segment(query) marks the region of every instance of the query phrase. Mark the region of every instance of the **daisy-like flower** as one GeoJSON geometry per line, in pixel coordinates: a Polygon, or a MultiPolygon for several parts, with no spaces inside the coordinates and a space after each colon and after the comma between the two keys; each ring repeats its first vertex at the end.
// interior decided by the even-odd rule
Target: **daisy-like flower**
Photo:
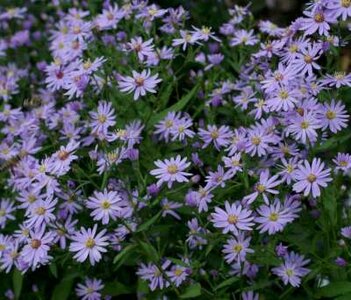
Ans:
{"type": "Polygon", "coordinates": [[[267,99],[266,103],[270,111],[287,111],[293,109],[298,101],[298,93],[296,90],[292,90],[285,88],[279,88],[281,89],[275,91],[269,99],[267,99]]]}
{"type": "Polygon", "coordinates": [[[48,168],[49,172],[50,172],[58,176],[61,176],[67,173],[70,169],[70,163],[75,160],[79,157],[73,153],[78,149],[80,143],[73,140],[72,140],[66,145],[68,146],[61,146],[59,151],[56,152],[51,156],[48,168]]]}
{"type": "Polygon", "coordinates": [[[294,178],[296,182],[293,186],[293,190],[298,193],[304,192],[304,196],[308,196],[311,192],[313,197],[317,197],[321,195],[320,187],[326,187],[328,183],[333,180],[330,176],[330,169],[325,169],[325,164],[318,158],[314,158],[311,165],[306,159],[303,164],[301,164],[295,174],[295,178],[294,178]]]}
{"type": "Polygon", "coordinates": [[[207,125],[207,130],[200,128],[198,133],[200,137],[204,142],[203,148],[205,148],[211,143],[213,143],[216,149],[219,150],[223,147],[227,146],[230,142],[230,138],[232,137],[232,133],[229,127],[224,125],[219,128],[215,125],[207,125]]]}
{"type": "MultiPolygon", "coordinates": [[[[333,87],[339,88],[342,86],[347,86],[351,87],[351,74],[347,74],[347,76],[345,72],[335,72],[334,75],[327,74],[323,80],[322,81],[323,84],[328,86],[333,87]]],[[[351,8],[351,3],[350,5],[350,10],[351,8]]]]}
{"type": "Polygon", "coordinates": [[[245,30],[237,30],[236,32],[235,30],[234,36],[230,41],[230,45],[232,46],[241,45],[239,44],[245,45],[249,45],[251,46],[257,44],[259,40],[258,39],[254,34],[254,30],[247,31],[245,30]]]}
{"type": "Polygon", "coordinates": [[[106,246],[108,245],[108,241],[109,237],[105,235],[106,229],[102,230],[101,232],[97,233],[97,225],[95,224],[92,230],[91,228],[86,229],[82,227],[80,231],[75,233],[71,238],[73,241],[70,245],[69,250],[72,252],[77,252],[73,257],[79,262],[83,262],[89,257],[90,264],[94,267],[95,263],[100,261],[102,257],[101,253],[107,252],[106,246]]]}
{"type": "Polygon", "coordinates": [[[257,229],[260,229],[260,233],[268,232],[269,236],[276,233],[282,231],[287,224],[292,222],[297,216],[295,209],[291,210],[290,211],[289,207],[281,204],[279,199],[275,199],[274,203],[269,205],[265,204],[260,206],[257,210],[259,217],[255,217],[255,221],[260,224],[257,229]]]}
{"type": "Polygon", "coordinates": [[[51,199],[49,198],[45,200],[38,200],[31,206],[29,218],[25,223],[27,226],[32,227],[39,228],[40,226],[48,224],[56,219],[55,215],[53,213],[55,209],[58,200],[56,199],[51,199]]]}
{"type": "Polygon", "coordinates": [[[341,235],[346,238],[349,239],[351,239],[351,226],[347,226],[342,228],[341,229],[341,235]]]}
{"type": "Polygon", "coordinates": [[[330,104],[326,103],[324,103],[323,108],[321,113],[322,115],[321,121],[322,129],[324,130],[327,128],[329,128],[331,132],[335,133],[339,131],[343,128],[347,128],[347,123],[349,116],[346,110],[345,109],[345,105],[344,105],[339,101],[337,102],[333,99],[330,104]]]}
{"type": "Polygon", "coordinates": [[[305,259],[303,255],[299,255],[293,252],[291,252],[285,256],[283,264],[278,267],[272,268],[272,272],[282,279],[285,285],[290,284],[294,287],[300,286],[301,278],[306,275],[311,271],[304,267],[311,260],[305,259]]]}
{"type": "Polygon", "coordinates": [[[262,126],[260,127],[257,126],[253,128],[248,130],[248,132],[247,145],[245,149],[247,153],[251,156],[255,156],[256,154],[260,157],[264,155],[266,155],[267,151],[271,148],[270,144],[275,143],[275,140],[272,133],[268,133],[262,126]]]}
{"type": "Polygon", "coordinates": [[[97,221],[101,220],[104,225],[108,224],[110,219],[115,220],[117,219],[118,211],[122,210],[121,204],[122,200],[121,196],[115,191],[108,191],[105,188],[103,192],[99,192],[95,191],[93,196],[89,197],[88,201],[85,203],[88,208],[93,210],[90,215],[97,221]]]}
{"type": "Polygon", "coordinates": [[[160,138],[165,140],[167,143],[169,140],[170,136],[174,135],[174,131],[176,131],[176,124],[177,124],[181,121],[180,113],[175,112],[171,111],[170,113],[169,111],[165,118],[155,125],[155,134],[160,136],[160,138]]]}
{"type": "Polygon", "coordinates": [[[174,47],[183,45],[182,48],[183,51],[185,51],[188,45],[193,45],[199,42],[197,42],[199,38],[198,35],[192,34],[190,32],[182,30],[179,31],[181,38],[173,39],[172,46],[174,46],[174,47]]]}
{"type": "Polygon", "coordinates": [[[336,165],[335,170],[340,170],[346,173],[348,171],[351,169],[351,155],[347,153],[338,153],[336,157],[336,158],[332,159],[335,164],[336,165]]]}
{"type": "Polygon", "coordinates": [[[321,49],[320,45],[316,44],[308,44],[308,47],[306,48],[301,49],[301,53],[297,54],[295,59],[291,61],[290,65],[296,74],[298,74],[302,76],[307,74],[310,76],[314,75],[313,74],[313,69],[320,70],[321,67],[315,62],[319,59],[321,49]]]}
{"type": "Polygon", "coordinates": [[[245,208],[243,208],[241,204],[234,204],[236,203],[231,204],[227,201],[225,201],[225,210],[215,206],[215,213],[211,213],[212,222],[216,228],[222,228],[222,232],[224,233],[232,232],[236,237],[239,233],[239,230],[244,230],[251,231],[254,224],[253,222],[254,218],[252,215],[252,211],[245,208]]]}
{"type": "Polygon", "coordinates": [[[162,80],[158,78],[158,73],[154,75],[151,75],[151,71],[149,70],[144,70],[140,73],[133,71],[132,72],[133,77],[129,76],[121,76],[120,80],[118,83],[119,87],[122,92],[127,92],[128,94],[134,92],[134,100],[138,100],[140,96],[145,96],[147,92],[156,93],[155,87],[156,87],[158,83],[162,81],[162,80]]]}
{"type": "Polygon", "coordinates": [[[115,119],[115,111],[113,107],[112,108],[112,103],[104,101],[99,101],[98,106],[97,112],[91,112],[89,113],[92,120],[90,124],[93,133],[102,133],[106,135],[109,127],[114,125],[116,124],[115,119]]]}
{"type": "Polygon", "coordinates": [[[140,61],[144,61],[147,57],[154,55],[154,50],[153,39],[150,39],[144,42],[143,41],[141,37],[131,38],[131,42],[127,43],[127,49],[131,51],[135,51],[140,61]]]}
{"type": "Polygon", "coordinates": [[[250,249],[249,247],[251,239],[251,237],[249,237],[245,238],[245,234],[243,232],[239,232],[237,236],[227,240],[227,242],[224,246],[224,248],[222,251],[225,255],[224,257],[227,263],[230,264],[234,261],[240,263],[244,261],[245,261],[247,253],[254,253],[254,250],[250,249]]]}
{"type": "Polygon", "coordinates": [[[165,217],[166,215],[170,215],[179,220],[182,218],[174,211],[177,209],[183,206],[181,205],[183,204],[172,201],[170,201],[166,198],[165,198],[161,201],[162,209],[162,217],[165,217]]]}
{"type": "Polygon", "coordinates": [[[2,229],[5,227],[7,220],[15,220],[15,216],[12,214],[15,210],[14,204],[12,201],[4,199],[5,200],[1,200],[0,205],[0,228],[2,229]]]}
{"type": "Polygon", "coordinates": [[[45,232],[45,226],[43,226],[35,231],[30,231],[30,236],[27,243],[24,247],[21,252],[21,256],[25,262],[31,266],[33,271],[40,265],[46,265],[52,257],[48,255],[48,251],[50,250],[50,246],[53,242],[54,236],[52,232],[45,232]]]}
{"type": "Polygon", "coordinates": [[[304,30],[306,36],[307,35],[311,35],[316,32],[320,33],[318,34],[328,36],[329,34],[330,27],[330,23],[333,23],[335,19],[329,13],[325,13],[322,9],[317,9],[313,11],[305,11],[304,14],[308,17],[306,18],[302,18],[302,27],[299,29],[304,30]]]}
{"type": "Polygon", "coordinates": [[[255,186],[255,192],[251,194],[244,197],[243,201],[248,203],[249,204],[250,204],[255,201],[256,198],[261,194],[266,204],[270,203],[269,202],[267,195],[267,193],[273,194],[275,195],[279,193],[278,191],[274,189],[277,186],[281,183],[281,180],[278,180],[279,175],[275,175],[271,177],[270,178],[269,170],[267,169],[260,173],[260,177],[259,181],[255,186]]]}
{"type": "Polygon", "coordinates": [[[186,280],[189,275],[189,272],[188,272],[190,269],[183,266],[177,265],[173,266],[172,266],[171,270],[166,272],[166,273],[170,280],[171,281],[174,283],[176,287],[178,287],[186,280]]]}
{"type": "Polygon", "coordinates": [[[205,237],[207,231],[198,224],[198,219],[194,218],[187,222],[187,225],[189,229],[188,237],[186,241],[189,245],[190,249],[194,249],[197,248],[202,249],[203,245],[207,245],[207,241],[205,237]]]}
{"type": "Polygon", "coordinates": [[[136,273],[140,278],[149,282],[149,286],[151,290],[152,291],[153,291],[157,288],[161,289],[166,288],[171,284],[166,280],[165,280],[163,272],[165,272],[170,265],[172,261],[168,260],[167,260],[161,265],[162,271],[155,265],[151,263],[149,263],[146,265],[142,263],[136,273]]]}
{"type": "Polygon", "coordinates": [[[102,280],[93,278],[94,279],[86,278],[84,284],[78,283],[76,289],[76,293],[78,297],[82,300],[100,300],[101,298],[101,292],[100,292],[104,287],[103,283],[102,285],[102,280]]]}
{"type": "Polygon", "coordinates": [[[182,159],[180,155],[177,155],[175,158],[173,157],[169,159],[165,159],[164,161],[158,160],[154,162],[158,168],[151,170],[150,174],[155,176],[158,180],[157,185],[161,186],[164,182],[167,183],[168,188],[171,188],[174,182],[187,182],[190,180],[185,176],[191,176],[192,174],[183,171],[190,166],[190,162],[187,162],[187,158],[182,159]]]}
{"type": "Polygon", "coordinates": [[[341,18],[341,20],[346,21],[348,17],[349,19],[351,16],[351,4],[350,0],[328,0],[330,1],[325,1],[327,8],[331,10],[330,13],[336,18],[342,17],[341,18]]]}
{"type": "Polygon", "coordinates": [[[284,158],[281,159],[282,165],[277,166],[282,170],[277,174],[281,176],[282,183],[283,182],[285,182],[290,185],[294,177],[294,175],[297,169],[299,164],[301,164],[301,162],[298,157],[294,156],[296,157],[291,158],[288,160],[284,158]]]}
{"type": "Polygon", "coordinates": [[[305,144],[308,139],[312,143],[316,141],[318,135],[316,130],[322,127],[320,120],[316,118],[315,114],[311,111],[308,112],[304,111],[303,115],[297,114],[292,118],[290,119],[290,123],[286,129],[286,133],[291,133],[297,141],[305,144]]]}

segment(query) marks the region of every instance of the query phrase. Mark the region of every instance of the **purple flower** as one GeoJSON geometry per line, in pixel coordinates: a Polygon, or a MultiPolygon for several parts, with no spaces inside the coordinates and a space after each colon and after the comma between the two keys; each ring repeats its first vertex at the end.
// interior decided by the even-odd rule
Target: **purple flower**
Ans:
{"type": "Polygon", "coordinates": [[[272,271],[273,273],[282,279],[285,285],[290,284],[294,287],[299,287],[301,282],[301,278],[310,272],[310,270],[304,267],[311,260],[305,259],[303,255],[299,255],[293,252],[291,252],[285,256],[283,264],[278,267],[273,268],[272,271]]]}
{"type": "Polygon", "coordinates": [[[229,127],[224,125],[219,128],[215,125],[208,125],[206,130],[200,128],[198,133],[200,137],[204,142],[204,144],[202,148],[206,148],[210,143],[213,143],[216,149],[220,151],[220,148],[228,145],[231,137],[232,133],[229,127]]]}
{"type": "Polygon", "coordinates": [[[332,16],[321,9],[317,9],[313,11],[305,11],[304,14],[309,18],[303,18],[302,21],[302,27],[299,29],[305,31],[305,35],[311,35],[316,32],[320,33],[318,34],[328,36],[329,34],[330,27],[329,23],[333,23],[335,20],[332,16]]]}
{"type": "Polygon", "coordinates": [[[187,162],[187,158],[182,159],[180,155],[177,155],[176,158],[173,157],[169,159],[165,159],[164,162],[158,160],[154,162],[158,168],[150,171],[150,174],[155,176],[158,180],[157,185],[160,186],[166,181],[168,188],[172,188],[173,182],[187,182],[190,180],[185,176],[191,176],[192,174],[183,171],[190,166],[190,162],[187,162]]]}
{"type": "Polygon", "coordinates": [[[179,220],[182,218],[173,210],[182,207],[182,204],[176,202],[170,201],[166,198],[161,201],[162,209],[162,217],[165,217],[166,215],[170,215],[179,220]]]}
{"type": "Polygon", "coordinates": [[[136,37],[131,39],[131,42],[127,43],[127,50],[133,51],[137,54],[138,58],[140,61],[144,61],[148,57],[154,55],[153,44],[153,39],[149,39],[148,41],[143,42],[142,38],[140,37],[136,37]]]}
{"type": "Polygon", "coordinates": [[[295,59],[291,61],[290,65],[292,70],[297,74],[301,75],[305,75],[307,74],[311,76],[313,75],[313,69],[321,70],[319,69],[321,68],[315,61],[319,59],[320,55],[321,47],[317,44],[309,44],[307,48],[302,48],[300,53],[297,54],[295,59]]]}
{"type": "Polygon", "coordinates": [[[309,195],[312,190],[312,196],[316,197],[320,196],[320,187],[326,187],[328,182],[332,181],[332,178],[330,176],[330,169],[324,169],[325,165],[319,158],[314,158],[311,165],[306,159],[303,164],[301,164],[295,174],[295,181],[297,181],[293,186],[293,190],[299,193],[303,191],[305,196],[309,195]]]}
{"type": "Polygon", "coordinates": [[[341,257],[337,257],[335,260],[335,264],[341,267],[346,267],[348,265],[347,261],[343,258],[341,257]]]}
{"type": "Polygon", "coordinates": [[[86,278],[84,284],[78,283],[76,289],[76,293],[78,297],[82,300],[100,300],[101,298],[101,294],[100,292],[104,287],[103,283],[102,285],[102,280],[93,278],[94,279],[86,278]]]}
{"type": "Polygon", "coordinates": [[[179,31],[181,38],[173,39],[172,46],[174,46],[174,47],[183,45],[182,50],[185,51],[188,45],[194,45],[199,40],[199,36],[195,34],[191,34],[190,32],[183,30],[181,30],[179,31]]]}
{"type": "Polygon", "coordinates": [[[108,224],[111,218],[112,220],[116,220],[119,211],[122,210],[121,204],[122,198],[117,192],[113,191],[108,191],[105,188],[103,192],[99,192],[95,191],[93,196],[89,197],[88,201],[86,203],[86,207],[93,210],[90,215],[91,215],[95,221],[101,220],[104,225],[108,224]]]}
{"type": "MultiPolygon", "coordinates": [[[[328,75],[330,74],[325,75],[325,79],[322,80],[322,83],[325,85],[332,87],[340,88],[342,86],[346,86],[351,87],[351,74],[347,74],[346,76],[345,72],[335,72],[334,75],[328,75]]],[[[351,10],[351,4],[350,6],[350,12],[351,10]]],[[[336,0],[338,1],[340,0],[336,0]]]]}
{"type": "Polygon", "coordinates": [[[351,226],[349,226],[341,228],[341,235],[346,238],[351,239],[351,226]]]}
{"type": "Polygon", "coordinates": [[[167,276],[169,277],[170,281],[174,283],[176,287],[178,287],[186,280],[189,275],[188,272],[188,268],[183,266],[177,265],[171,267],[171,270],[166,272],[167,276]]]}
{"type": "Polygon", "coordinates": [[[28,238],[28,242],[24,247],[21,252],[21,257],[23,258],[24,262],[28,263],[31,267],[33,271],[39,266],[47,264],[52,257],[48,255],[48,251],[50,250],[50,246],[53,242],[54,236],[52,232],[45,232],[45,226],[42,227],[34,231],[30,231],[30,237],[28,238]]]}
{"type": "Polygon", "coordinates": [[[269,170],[267,169],[260,173],[260,177],[259,181],[255,186],[255,192],[251,194],[244,197],[243,201],[248,203],[249,204],[250,204],[255,201],[256,198],[261,194],[266,204],[270,203],[269,202],[268,198],[266,193],[274,194],[275,195],[279,193],[278,191],[273,188],[277,186],[281,183],[281,180],[278,180],[279,175],[275,175],[270,178],[269,170]]]}
{"type": "Polygon", "coordinates": [[[255,219],[252,215],[252,211],[247,209],[243,208],[241,204],[234,204],[236,203],[231,204],[227,201],[225,201],[225,210],[215,206],[215,213],[211,214],[212,219],[212,223],[214,223],[214,227],[219,228],[223,228],[222,231],[225,234],[231,231],[236,237],[239,233],[238,229],[239,230],[244,230],[251,231],[254,224],[252,221],[255,219]]]}
{"type": "Polygon", "coordinates": [[[242,232],[238,232],[240,233],[236,236],[230,239],[228,239],[222,251],[225,255],[224,257],[227,263],[230,264],[234,261],[240,263],[246,260],[246,255],[249,253],[254,253],[254,250],[250,249],[249,247],[251,239],[251,237],[249,237],[245,238],[245,234],[242,232]]]}
{"type": "Polygon", "coordinates": [[[347,127],[347,124],[349,116],[347,112],[345,109],[345,105],[344,105],[339,101],[337,102],[333,99],[330,104],[326,103],[324,103],[323,108],[321,114],[322,115],[321,120],[322,129],[324,130],[327,128],[329,128],[331,132],[335,133],[347,127]]]}
{"type": "Polygon", "coordinates": [[[275,143],[275,138],[274,140],[273,134],[269,133],[261,126],[259,127],[257,126],[248,130],[248,140],[246,149],[246,153],[250,154],[250,156],[255,156],[256,154],[260,157],[264,155],[266,155],[267,152],[271,147],[270,143],[275,143]]]}
{"type": "Polygon", "coordinates": [[[94,267],[95,263],[100,261],[102,257],[101,253],[107,252],[106,248],[105,248],[108,244],[107,239],[108,241],[109,237],[105,235],[107,229],[103,229],[103,230],[97,234],[97,225],[95,224],[92,230],[91,228],[86,229],[82,227],[81,228],[80,232],[75,232],[71,238],[73,241],[70,245],[69,250],[72,252],[77,252],[73,257],[79,262],[83,262],[89,257],[90,264],[94,267]]]}
{"type": "Polygon", "coordinates": [[[38,228],[43,225],[49,224],[51,222],[56,219],[55,215],[53,213],[55,209],[58,200],[56,199],[51,199],[49,198],[45,200],[38,200],[31,206],[30,211],[29,219],[25,222],[26,225],[30,227],[38,228]]]}
{"type": "Polygon", "coordinates": [[[247,291],[249,292],[242,292],[241,296],[242,298],[242,300],[259,300],[259,294],[255,292],[251,291],[247,291]]]}
{"type": "Polygon", "coordinates": [[[0,228],[4,228],[6,224],[7,220],[15,220],[15,216],[12,213],[16,210],[12,201],[4,199],[0,201],[0,228]]]}
{"type": "Polygon", "coordinates": [[[297,216],[294,209],[292,212],[288,207],[282,206],[279,199],[275,199],[274,203],[269,205],[265,204],[260,206],[257,210],[259,217],[255,217],[255,222],[259,223],[258,229],[260,229],[260,233],[268,232],[269,236],[276,233],[282,231],[287,224],[292,222],[297,216]]]}
{"type": "Polygon", "coordinates": [[[200,226],[197,219],[195,218],[194,218],[187,222],[187,225],[190,230],[189,234],[188,232],[188,237],[186,241],[189,245],[189,249],[193,249],[197,248],[202,249],[202,246],[207,244],[207,241],[205,237],[206,233],[206,230],[200,226]]]}
{"type": "Polygon", "coordinates": [[[129,76],[123,77],[122,75],[119,82],[118,82],[120,90],[123,92],[127,92],[128,94],[134,92],[134,100],[138,100],[140,96],[145,96],[147,92],[156,93],[155,87],[156,87],[158,83],[162,81],[162,80],[158,78],[158,74],[152,75],[149,69],[148,70],[144,70],[140,73],[133,71],[132,72],[133,77],[129,76]]]}
{"type": "Polygon", "coordinates": [[[151,291],[153,291],[157,288],[161,289],[166,288],[171,284],[166,280],[165,280],[163,272],[165,272],[170,265],[172,261],[167,260],[161,265],[162,271],[155,265],[151,263],[147,265],[146,265],[142,263],[138,270],[136,274],[141,277],[141,279],[148,281],[151,291]]]}
{"type": "Polygon", "coordinates": [[[280,243],[276,246],[275,251],[277,255],[277,256],[282,257],[286,256],[288,253],[288,247],[283,245],[284,244],[280,243]]]}
{"type": "Polygon", "coordinates": [[[338,153],[336,157],[336,158],[333,159],[333,163],[334,162],[336,166],[335,169],[336,171],[339,170],[343,171],[345,173],[351,169],[351,155],[347,153],[338,153]]]}
{"type": "Polygon", "coordinates": [[[97,112],[91,112],[89,113],[92,120],[90,124],[93,133],[106,135],[110,126],[114,126],[116,122],[115,121],[115,111],[112,107],[112,102],[100,101],[98,103],[98,107],[97,112]]]}
{"type": "Polygon", "coordinates": [[[341,20],[345,21],[348,19],[347,18],[351,17],[351,5],[349,0],[328,0],[330,1],[326,1],[326,4],[327,8],[331,10],[330,13],[336,18],[342,17],[341,18],[341,20]]]}

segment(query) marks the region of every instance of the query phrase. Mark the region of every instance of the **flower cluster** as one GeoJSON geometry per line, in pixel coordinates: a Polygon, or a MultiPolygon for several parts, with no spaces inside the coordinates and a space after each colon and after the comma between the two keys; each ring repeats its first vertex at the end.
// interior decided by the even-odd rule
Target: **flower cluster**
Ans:
{"type": "Polygon", "coordinates": [[[335,269],[348,266],[347,240],[351,239],[351,221],[347,203],[351,156],[347,151],[349,113],[346,99],[350,93],[351,75],[337,62],[349,39],[351,27],[344,24],[351,16],[351,1],[323,0],[309,2],[301,16],[284,28],[265,20],[255,23],[249,7],[234,6],[228,10],[229,19],[216,31],[207,26],[197,27],[188,23],[189,14],[183,7],[163,9],[146,1],[133,0],[118,4],[104,1],[103,6],[52,1],[50,13],[38,14],[35,4],[0,11],[0,26],[5,34],[0,39],[0,166],[1,170],[0,225],[0,267],[5,285],[12,280],[16,287],[3,293],[9,299],[19,298],[23,276],[33,283],[32,291],[23,291],[27,297],[64,299],[61,293],[64,288],[68,299],[75,293],[80,299],[94,300],[138,292],[148,299],[201,298],[226,299],[235,294],[242,299],[275,298],[296,293],[302,298],[310,297],[312,288],[318,289],[323,297],[322,276],[328,274],[328,281],[338,280],[335,269]],[[54,290],[36,277],[41,271],[61,280],[54,290]],[[305,290],[298,289],[307,276],[305,290]]]}

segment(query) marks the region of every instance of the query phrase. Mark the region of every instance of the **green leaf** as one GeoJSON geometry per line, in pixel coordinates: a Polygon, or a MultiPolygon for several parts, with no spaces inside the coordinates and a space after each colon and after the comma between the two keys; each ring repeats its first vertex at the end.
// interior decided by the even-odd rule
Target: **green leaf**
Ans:
{"type": "Polygon", "coordinates": [[[73,284],[74,278],[78,276],[80,274],[78,273],[71,273],[73,274],[68,274],[67,276],[63,278],[59,284],[55,286],[54,292],[52,293],[51,300],[64,300],[69,299],[69,295],[70,296],[73,284]]]}
{"type": "Polygon", "coordinates": [[[161,215],[162,213],[162,211],[159,212],[154,216],[150,219],[144,223],[140,225],[136,231],[136,232],[140,232],[145,230],[149,228],[150,226],[156,222],[161,215]]]}
{"type": "Polygon", "coordinates": [[[350,300],[351,298],[351,293],[347,293],[347,294],[340,296],[334,299],[337,300],[350,300]]]}
{"type": "Polygon", "coordinates": [[[49,266],[49,269],[52,274],[55,278],[58,278],[57,269],[57,267],[55,263],[51,263],[49,266]]]}
{"type": "Polygon", "coordinates": [[[153,262],[159,261],[159,256],[157,251],[151,244],[144,242],[140,241],[139,244],[141,247],[141,251],[140,253],[145,256],[146,255],[149,260],[153,262]]]}
{"type": "Polygon", "coordinates": [[[184,293],[180,295],[180,298],[183,299],[193,298],[197,297],[201,295],[201,285],[198,283],[195,284],[190,286],[189,286],[185,289],[184,293]]]}
{"type": "Polygon", "coordinates": [[[125,256],[137,246],[133,244],[127,246],[119,252],[115,257],[113,261],[114,265],[115,264],[119,262],[122,261],[125,256]]]}
{"type": "Polygon", "coordinates": [[[104,295],[115,296],[127,294],[131,294],[131,293],[135,292],[135,288],[129,287],[119,282],[115,281],[114,282],[110,282],[105,284],[105,286],[103,290],[103,293],[104,295]]]}
{"type": "Polygon", "coordinates": [[[15,299],[19,299],[20,298],[23,282],[23,276],[16,268],[13,273],[12,279],[14,292],[15,294],[15,299]]]}
{"type": "Polygon", "coordinates": [[[232,277],[228,279],[222,282],[222,283],[215,287],[215,290],[218,290],[231,285],[239,280],[239,278],[237,277],[232,277]]]}
{"type": "Polygon", "coordinates": [[[174,111],[176,112],[182,110],[194,96],[197,92],[200,86],[201,85],[197,84],[193,88],[189,93],[184,96],[176,103],[170,107],[164,110],[150,118],[150,120],[148,123],[148,128],[150,128],[164,118],[168,113],[169,112],[174,111]]]}
{"type": "Polygon", "coordinates": [[[330,298],[342,295],[344,295],[347,293],[351,293],[351,282],[345,281],[341,281],[339,282],[333,282],[326,286],[321,288],[318,292],[318,295],[321,297],[328,297],[330,298]]]}

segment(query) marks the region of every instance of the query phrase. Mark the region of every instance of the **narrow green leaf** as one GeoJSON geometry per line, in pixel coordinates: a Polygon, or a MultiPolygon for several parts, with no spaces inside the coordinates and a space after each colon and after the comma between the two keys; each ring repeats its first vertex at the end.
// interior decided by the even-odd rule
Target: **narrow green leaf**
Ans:
{"type": "Polygon", "coordinates": [[[351,293],[351,282],[345,281],[341,281],[339,282],[333,282],[328,285],[323,287],[318,291],[318,295],[322,297],[326,297],[330,298],[338,296],[344,295],[347,293],[351,293]]]}
{"type": "Polygon", "coordinates": [[[137,246],[133,244],[127,246],[119,252],[115,257],[113,261],[114,265],[115,264],[122,260],[127,254],[128,253],[137,246]]]}
{"type": "Polygon", "coordinates": [[[23,284],[23,276],[16,268],[13,273],[12,279],[14,292],[15,294],[15,299],[19,299],[20,297],[23,284]]]}
{"type": "Polygon", "coordinates": [[[186,299],[193,298],[197,297],[201,295],[201,287],[200,283],[196,283],[196,284],[189,286],[185,289],[184,293],[180,295],[181,300],[182,299],[186,299]]]}
{"type": "Polygon", "coordinates": [[[140,251],[141,251],[140,253],[145,256],[146,255],[149,260],[154,262],[159,260],[159,256],[157,251],[152,245],[145,242],[140,241],[139,244],[141,248],[140,251]]]}
{"type": "Polygon", "coordinates": [[[174,111],[176,112],[182,110],[192,99],[196,94],[200,86],[201,85],[197,84],[193,88],[189,93],[184,96],[176,103],[170,107],[164,110],[150,118],[150,120],[148,124],[148,128],[152,127],[154,125],[162,119],[168,114],[168,112],[174,111]]]}
{"type": "Polygon", "coordinates": [[[222,283],[215,287],[215,290],[218,290],[231,285],[239,280],[239,278],[237,277],[232,277],[228,279],[222,282],[222,283]]]}
{"type": "Polygon", "coordinates": [[[103,290],[103,294],[105,295],[114,296],[129,294],[135,292],[135,288],[129,287],[119,282],[115,281],[111,282],[109,282],[105,284],[105,286],[103,290]]]}
{"type": "Polygon", "coordinates": [[[55,287],[52,295],[51,300],[64,300],[69,299],[70,294],[72,289],[73,283],[73,278],[69,279],[64,279],[55,287]]]}
{"type": "Polygon", "coordinates": [[[49,266],[49,269],[52,274],[55,278],[58,278],[57,269],[57,267],[55,263],[51,263],[49,266]]]}
{"type": "Polygon", "coordinates": [[[156,222],[161,215],[162,213],[162,211],[159,212],[154,216],[144,223],[140,225],[136,231],[136,232],[140,232],[145,230],[149,228],[150,226],[156,222]]]}

